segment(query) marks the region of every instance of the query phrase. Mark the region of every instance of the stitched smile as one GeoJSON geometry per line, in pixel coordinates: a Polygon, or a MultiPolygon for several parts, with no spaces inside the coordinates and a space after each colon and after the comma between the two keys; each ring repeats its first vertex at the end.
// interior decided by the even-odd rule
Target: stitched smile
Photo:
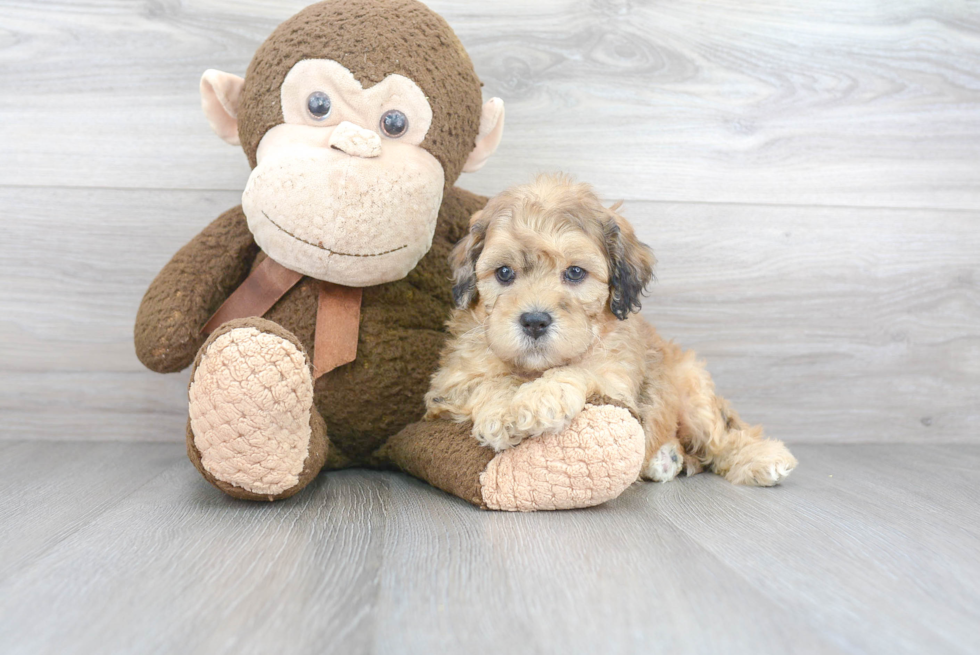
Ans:
{"type": "Polygon", "coordinates": [[[320,244],[308,241],[293,234],[275,222],[263,211],[262,213],[271,224],[284,233],[294,239],[303,243],[317,248],[338,256],[355,257],[375,257],[388,254],[407,248],[407,244],[383,252],[366,254],[347,253],[333,250],[320,244]]]}

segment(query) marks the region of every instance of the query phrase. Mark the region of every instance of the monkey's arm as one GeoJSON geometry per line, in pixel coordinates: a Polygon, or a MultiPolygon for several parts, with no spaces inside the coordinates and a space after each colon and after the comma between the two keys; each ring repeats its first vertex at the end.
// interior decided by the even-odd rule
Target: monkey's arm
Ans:
{"type": "Polygon", "coordinates": [[[134,334],[137,357],[150,369],[162,373],[179,371],[189,366],[207,336],[201,334],[201,328],[218,307],[247,276],[258,249],[247,226],[244,214],[240,206],[225,212],[176,253],[151,284],[142,301],[137,314],[134,334]]]}

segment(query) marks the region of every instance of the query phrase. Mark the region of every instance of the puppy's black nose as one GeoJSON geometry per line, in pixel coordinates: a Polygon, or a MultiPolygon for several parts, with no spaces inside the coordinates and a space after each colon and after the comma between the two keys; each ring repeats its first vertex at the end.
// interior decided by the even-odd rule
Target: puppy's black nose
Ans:
{"type": "Polygon", "coordinates": [[[545,333],[552,322],[552,316],[545,312],[530,312],[524,313],[520,316],[520,322],[525,333],[536,339],[540,337],[545,333]]]}

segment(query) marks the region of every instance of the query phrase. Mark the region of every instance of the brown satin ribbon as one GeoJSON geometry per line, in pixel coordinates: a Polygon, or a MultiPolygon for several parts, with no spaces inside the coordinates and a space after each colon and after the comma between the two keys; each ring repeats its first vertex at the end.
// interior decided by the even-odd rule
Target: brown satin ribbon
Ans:
{"type": "Polygon", "coordinates": [[[316,379],[324,374],[344,364],[354,361],[357,353],[359,322],[362,297],[362,289],[343,286],[321,280],[319,293],[314,352],[314,375],[316,379]]]}
{"type": "MultiPolygon", "coordinates": [[[[362,290],[321,281],[319,292],[314,343],[314,374],[316,378],[356,358],[362,290]]],[[[235,319],[264,315],[274,304],[303,278],[302,274],[286,268],[267,257],[228,298],[211,317],[200,331],[204,334],[209,334],[222,324],[235,319]]]]}
{"type": "Polygon", "coordinates": [[[286,268],[268,257],[259,264],[245,280],[226,300],[211,317],[201,330],[203,334],[209,334],[222,324],[231,320],[249,317],[261,317],[287,292],[303,278],[302,274],[286,268]]]}

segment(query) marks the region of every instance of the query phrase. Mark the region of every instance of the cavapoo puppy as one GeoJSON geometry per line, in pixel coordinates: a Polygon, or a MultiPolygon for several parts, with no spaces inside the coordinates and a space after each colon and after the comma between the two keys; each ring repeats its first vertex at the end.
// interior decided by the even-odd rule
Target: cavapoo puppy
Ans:
{"type": "Polygon", "coordinates": [[[455,276],[454,297],[457,305],[449,324],[451,336],[426,398],[427,416],[473,422],[473,437],[499,452],[525,439],[565,429],[591,398],[604,397],[629,408],[640,420],[646,435],[646,453],[641,477],[659,482],[671,480],[683,470],[689,475],[706,468],[737,484],[775,485],[793,470],[798,462],[781,442],[763,438],[761,426],[749,427],[714,390],[711,378],[694,354],[664,339],[637,313],[640,296],[653,277],[654,258],[650,249],[636,238],[633,227],[612,208],[605,208],[588,185],[573,183],[563,176],[541,176],[536,182],[503,192],[472,217],[470,232],[450,255],[455,276]]]}

